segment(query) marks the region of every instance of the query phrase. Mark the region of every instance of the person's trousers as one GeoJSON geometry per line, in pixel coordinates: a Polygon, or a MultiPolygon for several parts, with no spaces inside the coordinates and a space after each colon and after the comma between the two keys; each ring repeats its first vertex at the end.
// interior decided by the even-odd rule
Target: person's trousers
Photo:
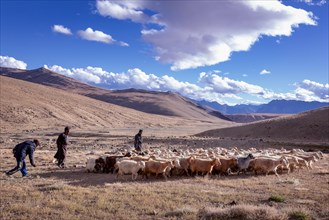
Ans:
{"type": "Polygon", "coordinates": [[[60,158],[62,159],[58,159],[58,166],[64,166],[64,164],[65,158],[60,158]]]}
{"type": "Polygon", "coordinates": [[[22,174],[22,176],[26,176],[27,174],[26,165],[25,160],[20,161],[19,159],[16,159],[17,164],[16,167],[11,170],[7,171],[7,174],[10,175],[14,174],[15,173],[20,170],[22,174]],[[22,167],[20,167],[20,163],[22,162],[22,167]]]}

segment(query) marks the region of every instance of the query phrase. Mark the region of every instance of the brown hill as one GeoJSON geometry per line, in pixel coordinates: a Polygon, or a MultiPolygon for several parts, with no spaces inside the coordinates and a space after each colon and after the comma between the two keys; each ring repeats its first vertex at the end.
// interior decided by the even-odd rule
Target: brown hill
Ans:
{"type": "Polygon", "coordinates": [[[98,129],[98,130],[115,128],[122,129],[155,128],[167,128],[184,129],[192,128],[199,131],[204,130],[206,126],[226,126],[232,123],[219,119],[214,122],[203,122],[199,120],[192,120],[171,116],[165,116],[150,114],[119,106],[104,102],[77,94],[73,94],[62,90],[24,81],[2,76],[0,76],[0,100],[1,104],[0,113],[0,125],[1,133],[11,132],[12,131],[17,132],[25,130],[29,130],[52,129],[69,125],[78,129],[88,130],[89,129],[98,129]]]}
{"type": "Polygon", "coordinates": [[[329,107],[326,107],[294,115],[284,116],[273,119],[252,123],[246,125],[220,129],[210,130],[199,134],[196,136],[226,137],[243,138],[256,138],[269,139],[281,141],[292,141],[296,140],[315,143],[316,142],[320,142],[329,144],[329,107]]]}
{"type": "Polygon", "coordinates": [[[282,116],[285,114],[269,114],[255,113],[253,114],[226,114],[225,116],[235,122],[240,123],[246,123],[260,121],[268,119],[270,119],[282,116]]]}
{"type": "Polygon", "coordinates": [[[190,101],[182,96],[171,92],[153,92],[133,89],[112,91],[92,86],[78,81],[60,74],[58,74],[47,69],[43,68],[32,70],[22,70],[0,67],[0,75],[6,76],[31,82],[53,87],[83,95],[96,99],[110,103],[134,109],[143,112],[161,115],[174,116],[190,119],[209,121],[218,121],[218,118],[230,121],[230,120],[219,112],[211,111],[195,103],[190,101]]]}

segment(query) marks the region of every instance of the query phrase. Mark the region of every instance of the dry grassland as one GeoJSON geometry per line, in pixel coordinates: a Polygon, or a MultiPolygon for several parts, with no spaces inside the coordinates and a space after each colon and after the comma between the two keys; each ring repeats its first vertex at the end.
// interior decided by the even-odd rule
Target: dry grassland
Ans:
{"type": "MultiPolygon", "coordinates": [[[[75,134],[71,139],[67,162],[67,168],[61,170],[51,162],[55,153],[53,140],[56,134],[44,135],[43,148],[36,150],[35,157],[37,167],[33,169],[28,162],[28,170],[30,177],[22,178],[20,172],[8,178],[3,172],[11,168],[16,164],[11,152],[11,147],[25,136],[15,136],[10,143],[6,141],[10,138],[5,138],[0,145],[1,154],[0,159],[1,166],[0,183],[1,202],[0,219],[7,219],[152,219],[293,219],[295,213],[302,213],[308,219],[329,219],[329,158],[327,154],[324,159],[317,162],[313,170],[309,171],[305,170],[289,174],[282,174],[279,179],[275,175],[263,176],[245,175],[224,177],[220,176],[205,177],[171,177],[166,181],[159,177],[152,177],[143,181],[140,176],[136,181],[131,181],[131,175],[124,176],[121,180],[116,180],[114,174],[103,174],[85,173],[84,168],[87,157],[94,157],[116,149],[124,148],[131,143],[131,137],[119,136],[115,137],[103,136],[96,137],[92,136],[83,138],[83,134],[75,134]],[[270,196],[283,196],[284,202],[277,202],[269,201],[270,196]],[[238,205],[229,205],[233,202],[238,205]]],[[[233,140],[219,140],[191,137],[169,137],[163,138],[145,137],[145,148],[155,148],[168,147],[173,148],[224,145],[233,140]]],[[[241,144],[244,148],[242,142],[231,143],[234,145],[241,144]]]]}

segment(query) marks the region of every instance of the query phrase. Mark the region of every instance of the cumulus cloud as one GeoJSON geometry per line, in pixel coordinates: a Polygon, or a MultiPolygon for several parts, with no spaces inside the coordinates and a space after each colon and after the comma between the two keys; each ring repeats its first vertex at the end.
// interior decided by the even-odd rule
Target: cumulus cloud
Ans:
{"type": "Polygon", "coordinates": [[[90,71],[89,69],[77,68],[67,69],[57,65],[52,65],[54,66],[49,67],[46,65],[43,67],[58,73],[69,77],[74,78],[83,82],[92,83],[93,83],[97,84],[101,82],[101,78],[95,74],[96,73],[90,71]]]}
{"type": "Polygon", "coordinates": [[[72,33],[70,29],[65,27],[62,25],[53,25],[52,28],[53,31],[56,32],[61,33],[67,35],[72,35],[72,33]]]}
{"type": "Polygon", "coordinates": [[[44,67],[59,73],[77,79],[84,82],[99,85],[111,89],[125,89],[132,88],[164,92],[169,91],[178,93],[186,97],[196,100],[216,101],[222,104],[236,104],[247,101],[241,97],[248,95],[260,100],[269,100],[278,99],[329,102],[328,88],[328,84],[322,84],[307,80],[295,84],[296,88],[294,91],[286,93],[277,93],[263,87],[242,81],[236,80],[221,76],[219,71],[205,72],[201,72],[197,83],[193,83],[180,81],[169,75],[158,76],[154,74],[145,72],[138,68],[134,68],[121,73],[108,72],[99,67],[73,68],[67,69],[57,65],[44,67]]]}
{"type": "Polygon", "coordinates": [[[27,68],[27,64],[25,62],[18,60],[15,59],[15,58],[7,56],[0,56],[0,66],[3,67],[7,67],[21,69],[25,69],[27,68]]]}
{"type": "Polygon", "coordinates": [[[165,75],[160,77],[153,74],[149,74],[137,68],[130,69],[122,73],[118,73],[108,72],[98,67],[74,68],[68,69],[57,65],[49,66],[45,65],[44,67],[55,72],[83,81],[83,82],[96,84],[104,86],[110,89],[125,89],[132,88],[156,91],[163,91],[161,92],[169,91],[176,92],[195,100],[202,100],[217,101],[223,103],[223,99],[228,98],[236,100],[241,100],[241,98],[235,94],[229,93],[219,93],[209,86],[200,86],[192,83],[179,81],[171,76],[165,75]]]}
{"type": "Polygon", "coordinates": [[[102,16],[106,16],[121,20],[126,19],[131,19],[132,21],[139,22],[144,22],[148,20],[148,16],[144,14],[144,13],[141,9],[143,8],[139,5],[144,3],[141,0],[140,2],[134,1],[98,1],[97,0],[96,5],[98,11],[102,16]]]}
{"type": "Polygon", "coordinates": [[[126,43],[121,41],[117,41],[112,38],[112,36],[101,31],[95,30],[95,31],[91,28],[90,27],[85,30],[80,30],[78,31],[78,35],[83,39],[91,41],[102,42],[102,43],[111,44],[115,43],[121,46],[130,46],[126,43]]]}
{"type": "Polygon", "coordinates": [[[201,74],[200,72],[199,82],[202,84],[212,88],[215,92],[222,93],[227,94],[225,93],[234,94],[245,93],[257,95],[262,95],[266,92],[265,91],[262,87],[244,82],[245,81],[239,81],[231,79],[227,77],[223,77],[217,74],[212,73],[208,73],[202,72],[201,74]]]}
{"type": "Polygon", "coordinates": [[[299,83],[294,84],[297,86],[296,93],[299,97],[307,101],[312,101],[315,99],[312,97],[316,97],[317,101],[326,100],[324,101],[329,101],[329,84],[323,84],[319,83],[306,79],[299,83]]]}
{"type": "Polygon", "coordinates": [[[271,72],[265,69],[263,69],[260,73],[260,75],[266,75],[271,73],[271,72]]]}
{"type": "Polygon", "coordinates": [[[327,1],[325,0],[299,0],[299,2],[303,2],[309,5],[314,5],[321,6],[325,4],[326,4],[327,1]]]}
{"type": "Polygon", "coordinates": [[[87,29],[83,31],[83,30],[78,31],[78,35],[83,39],[92,41],[96,41],[105,43],[109,44],[114,43],[114,40],[111,35],[105,34],[104,32],[96,30],[95,31],[91,28],[87,28],[87,29]]]}
{"type": "Polygon", "coordinates": [[[297,28],[301,24],[312,25],[316,24],[312,13],[304,10],[284,5],[280,0],[266,1],[193,1],[193,3],[186,1],[147,1],[136,1],[124,0],[120,1],[112,0],[97,0],[96,7],[100,15],[120,20],[129,19],[134,22],[142,23],[144,28],[141,32],[143,39],[154,46],[156,55],[155,57],[158,61],[171,64],[171,69],[174,70],[193,68],[215,64],[229,60],[232,52],[243,51],[247,51],[262,35],[271,36],[289,36],[293,33],[293,28],[297,28]]]}

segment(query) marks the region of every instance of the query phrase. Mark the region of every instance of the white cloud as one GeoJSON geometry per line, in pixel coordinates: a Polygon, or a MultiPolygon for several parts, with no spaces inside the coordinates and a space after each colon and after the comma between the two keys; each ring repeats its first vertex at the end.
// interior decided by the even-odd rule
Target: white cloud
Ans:
{"type": "Polygon", "coordinates": [[[101,82],[101,78],[95,74],[96,73],[90,71],[87,69],[78,68],[66,69],[60,66],[56,65],[49,67],[46,65],[44,65],[44,67],[50,70],[66,76],[77,79],[83,82],[92,83],[93,83],[97,84],[101,82]]]}
{"type": "Polygon", "coordinates": [[[112,38],[112,36],[101,31],[95,30],[95,31],[91,28],[90,27],[85,30],[82,30],[78,31],[78,34],[81,38],[86,40],[100,42],[108,44],[116,44],[122,46],[129,46],[129,44],[125,42],[119,41],[116,40],[112,38]]]}
{"type": "Polygon", "coordinates": [[[321,6],[327,3],[327,1],[325,0],[299,0],[299,2],[304,2],[309,5],[314,5],[321,6]]]}
{"type": "Polygon", "coordinates": [[[72,35],[72,33],[70,29],[65,27],[61,25],[53,25],[52,30],[55,32],[61,33],[67,35],[72,35]]]}
{"type": "Polygon", "coordinates": [[[317,83],[309,80],[304,80],[303,82],[295,84],[296,88],[295,91],[284,93],[277,93],[269,90],[258,85],[255,85],[221,76],[214,72],[205,73],[201,72],[197,84],[180,81],[169,75],[157,76],[151,73],[147,73],[138,68],[134,68],[121,73],[108,72],[98,67],[74,68],[68,69],[55,65],[50,67],[46,66],[45,67],[58,73],[77,79],[84,82],[97,84],[110,89],[125,89],[132,88],[156,91],[170,91],[175,92],[192,99],[199,100],[216,101],[223,104],[239,104],[247,100],[242,96],[254,97],[254,102],[257,100],[267,100],[280,99],[293,100],[329,102],[329,97],[328,93],[329,85],[317,83]]]}
{"type": "Polygon", "coordinates": [[[123,2],[117,1],[114,2],[110,1],[98,1],[97,0],[96,5],[98,11],[102,16],[106,16],[121,20],[126,19],[130,19],[136,22],[142,22],[146,21],[148,16],[145,15],[143,11],[139,10],[140,9],[139,4],[142,4],[142,1],[139,2],[135,1],[121,1],[123,2]]]}
{"type": "Polygon", "coordinates": [[[104,43],[111,44],[115,42],[111,35],[105,34],[104,32],[96,30],[95,31],[91,28],[90,27],[83,31],[83,30],[78,31],[78,35],[83,39],[91,41],[103,42],[104,43]]]}
{"type": "Polygon", "coordinates": [[[162,62],[172,64],[171,69],[174,70],[193,68],[215,64],[229,60],[232,52],[247,51],[262,35],[271,36],[289,36],[293,33],[293,28],[297,28],[300,24],[315,25],[316,23],[312,13],[304,10],[284,5],[280,0],[266,1],[193,1],[193,4],[189,1],[155,1],[134,1],[126,0],[118,1],[114,0],[102,1],[96,1],[96,7],[100,15],[122,20],[129,19],[134,22],[143,23],[144,30],[141,31],[142,36],[145,41],[153,45],[156,53],[156,59],[162,62]],[[159,25],[157,27],[147,28],[150,23],[159,25]]]}
{"type": "Polygon", "coordinates": [[[117,43],[121,46],[128,47],[130,45],[128,43],[120,41],[120,42],[117,43]]]}
{"type": "Polygon", "coordinates": [[[138,68],[130,69],[123,73],[118,73],[108,72],[98,67],[75,68],[67,69],[57,65],[48,67],[46,64],[44,67],[53,71],[82,81],[88,83],[101,84],[101,85],[111,89],[123,89],[132,88],[156,91],[170,91],[179,93],[187,97],[198,100],[202,100],[202,99],[224,103],[223,99],[228,98],[236,100],[241,100],[241,98],[235,94],[229,93],[219,93],[209,86],[200,86],[192,83],[179,81],[173,77],[166,75],[160,77],[153,74],[148,74],[138,68]]]}
{"type": "Polygon", "coordinates": [[[271,72],[265,69],[263,69],[260,73],[260,75],[266,75],[271,73],[271,72]]]}
{"type": "Polygon", "coordinates": [[[300,97],[307,97],[308,101],[310,98],[308,97],[317,97],[319,101],[320,100],[325,100],[329,101],[329,84],[323,84],[319,83],[309,80],[306,79],[299,83],[296,84],[297,88],[296,90],[296,94],[300,95],[300,97]]]}
{"type": "Polygon", "coordinates": [[[257,95],[262,95],[266,92],[265,91],[262,87],[244,82],[245,81],[239,81],[231,79],[227,77],[223,77],[219,75],[212,73],[207,73],[201,72],[199,78],[199,83],[200,83],[207,86],[212,88],[215,91],[219,93],[237,94],[241,93],[245,93],[257,95]]]}
{"type": "Polygon", "coordinates": [[[25,69],[27,68],[27,64],[25,62],[18,60],[15,59],[15,58],[7,56],[0,56],[0,66],[3,67],[7,67],[21,69],[25,69]]]}

